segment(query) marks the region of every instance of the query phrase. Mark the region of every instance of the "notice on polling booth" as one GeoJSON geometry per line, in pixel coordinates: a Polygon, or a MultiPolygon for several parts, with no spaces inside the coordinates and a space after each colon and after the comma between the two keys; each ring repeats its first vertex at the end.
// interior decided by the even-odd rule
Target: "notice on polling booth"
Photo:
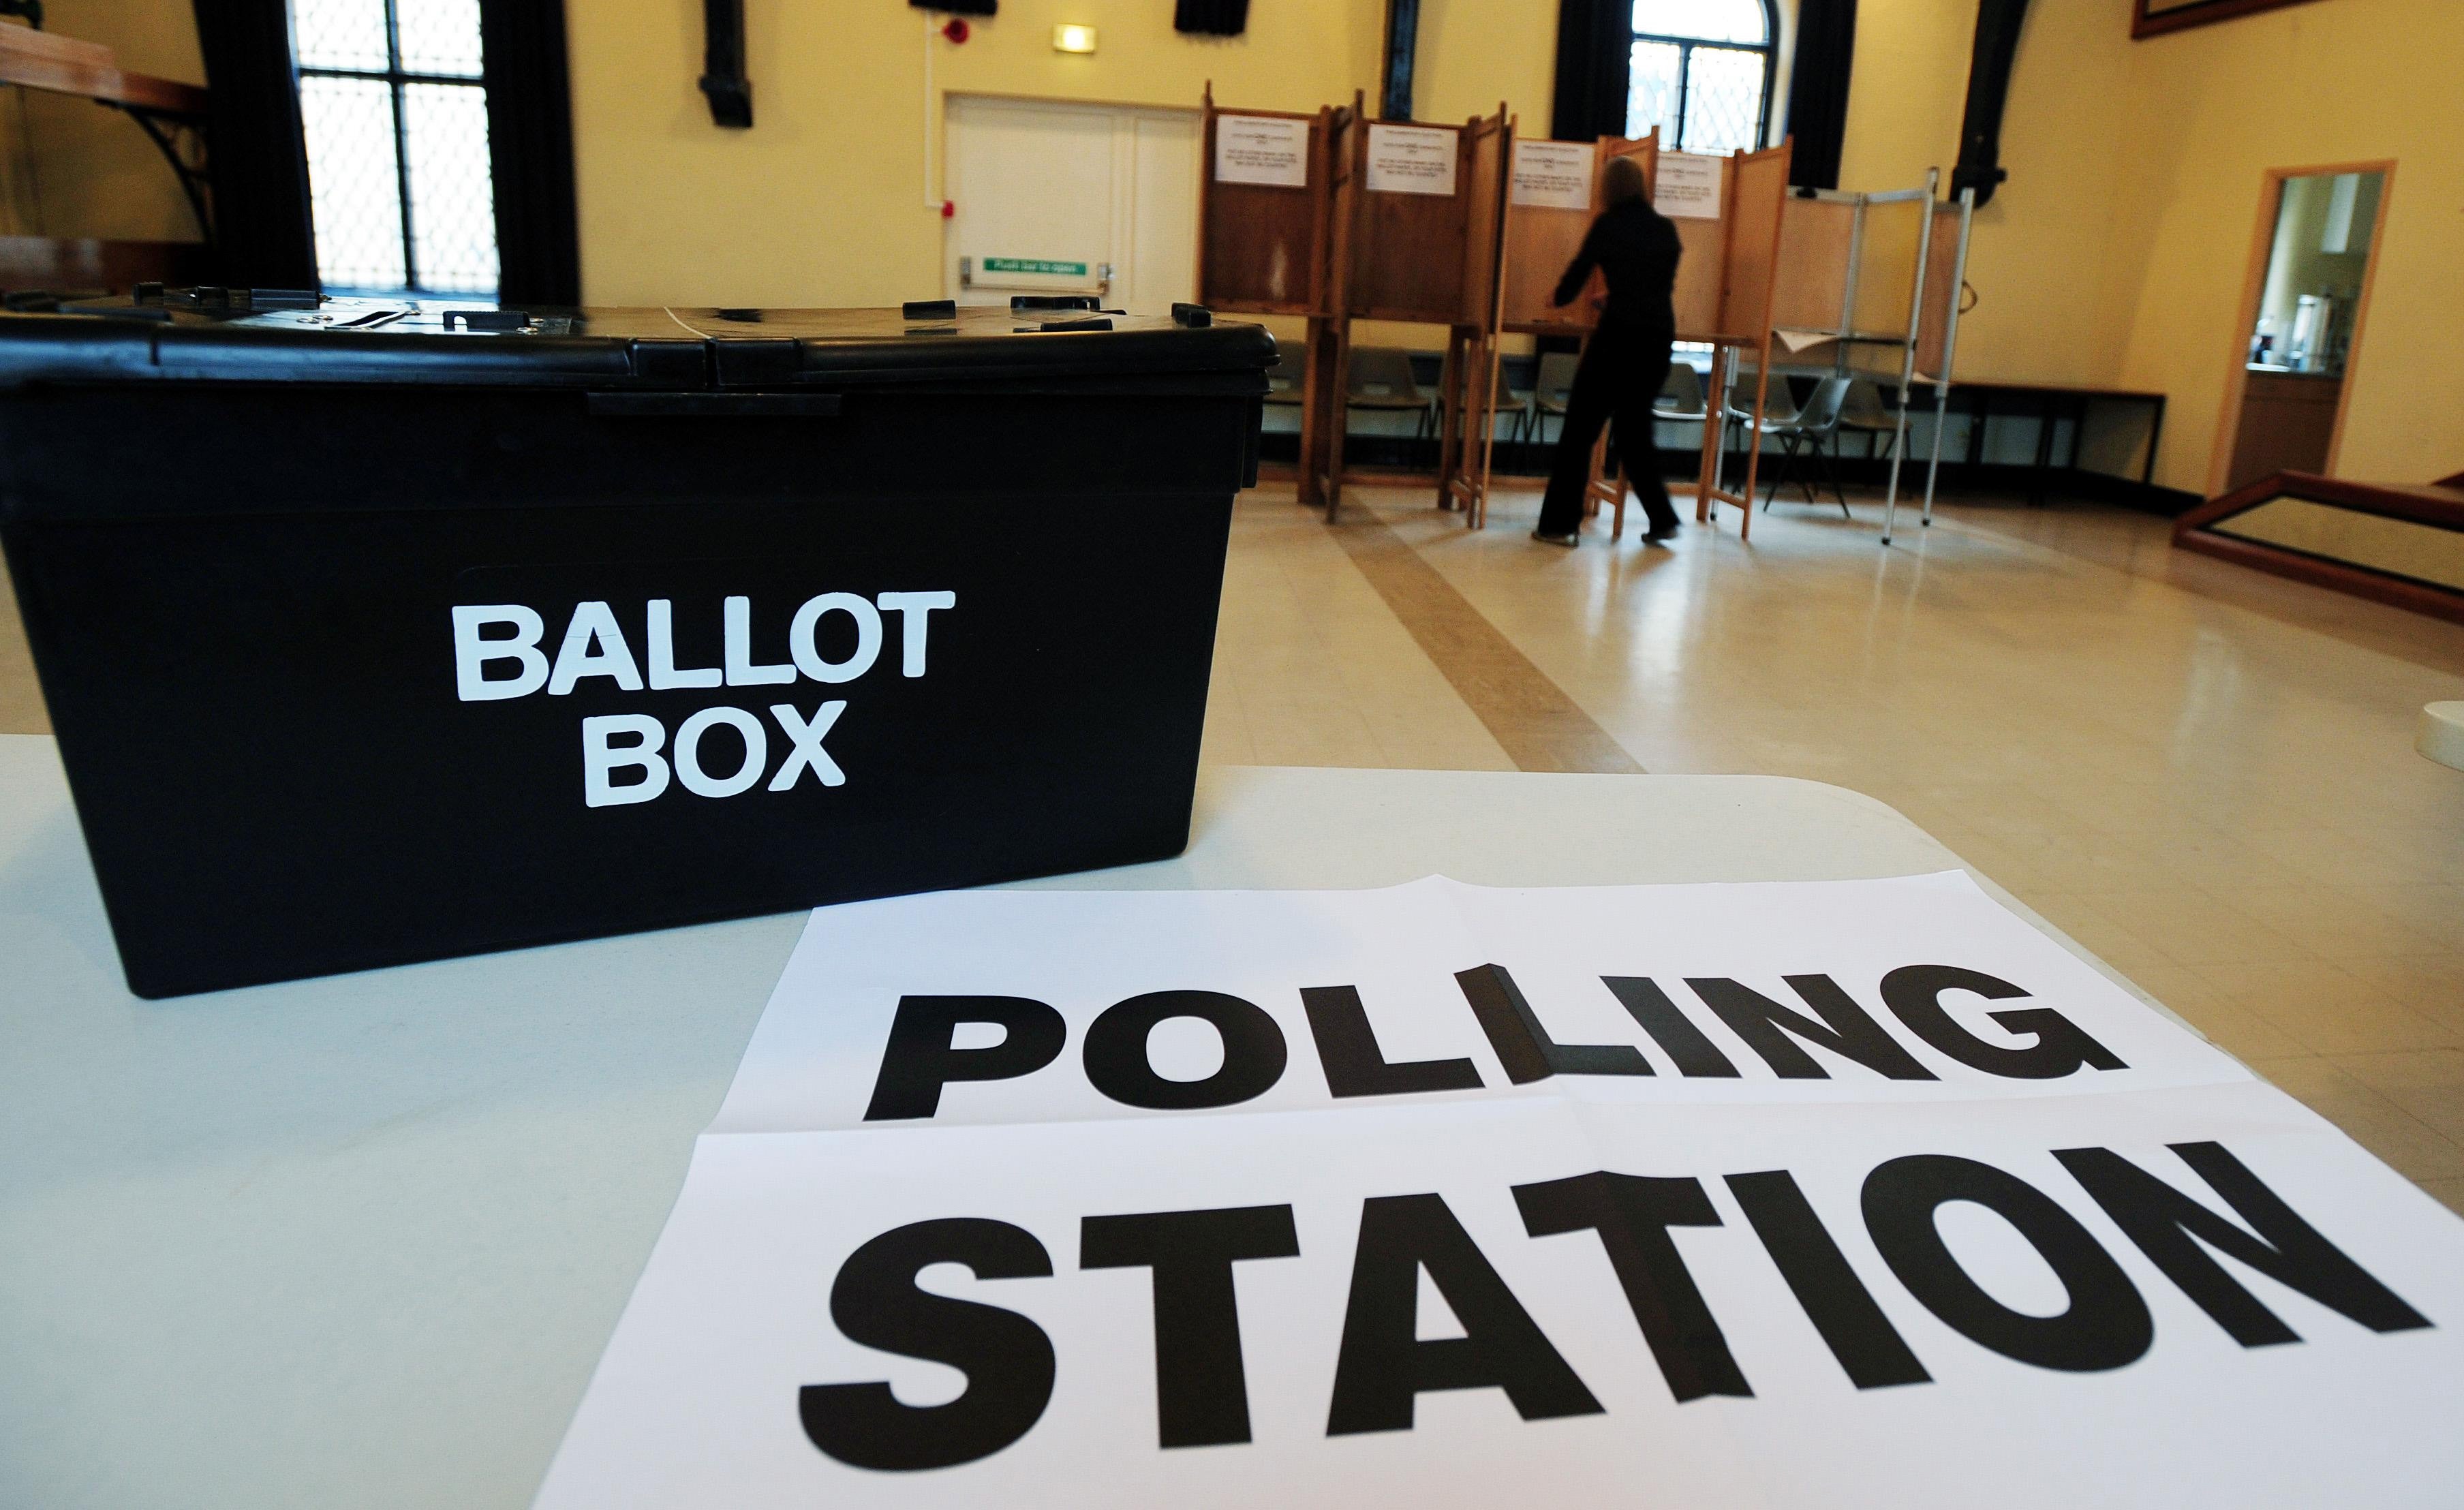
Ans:
{"type": "Polygon", "coordinates": [[[1309,122],[1305,120],[1271,117],[1222,115],[1216,117],[1216,151],[1215,177],[1218,182],[1283,186],[1306,186],[1309,122]]]}
{"type": "Polygon", "coordinates": [[[961,892],[825,908],[809,921],[539,1496],[542,1507],[1499,1505],[1544,1501],[1814,1507],[2452,1503],[2464,1465],[2453,1403],[2464,1387],[2464,1224],[2328,1125],[1953,875],[1855,882],[1499,890],[1437,880],[1358,892],[961,892]]]}
{"type": "Polygon", "coordinates": [[[1370,191],[1451,196],[1456,192],[1459,133],[1452,128],[1371,124],[1367,143],[1366,186],[1370,191]]]}
{"type": "Polygon", "coordinates": [[[1672,218],[1718,219],[1722,211],[1725,159],[1712,155],[1661,153],[1656,163],[1654,208],[1660,214],[1672,218]]]}
{"type": "Polygon", "coordinates": [[[1534,140],[1516,140],[1513,144],[1509,203],[1519,207],[1590,210],[1593,194],[1594,146],[1590,143],[1534,140]]]}

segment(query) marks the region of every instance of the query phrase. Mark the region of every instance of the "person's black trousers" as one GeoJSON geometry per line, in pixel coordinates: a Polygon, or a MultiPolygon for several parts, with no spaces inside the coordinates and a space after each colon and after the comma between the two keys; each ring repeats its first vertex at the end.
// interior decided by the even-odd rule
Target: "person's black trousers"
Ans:
{"type": "Polygon", "coordinates": [[[1543,534],[1565,535],[1579,529],[1592,451],[1603,426],[1614,423],[1616,449],[1628,480],[1644,507],[1650,532],[1666,533],[1679,522],[1660,474],[1652,407],[1669,370],[1672,336],[1664,332],[1603,326],[1587,342],[1573,382],[1538,526],[1543,534]]]}

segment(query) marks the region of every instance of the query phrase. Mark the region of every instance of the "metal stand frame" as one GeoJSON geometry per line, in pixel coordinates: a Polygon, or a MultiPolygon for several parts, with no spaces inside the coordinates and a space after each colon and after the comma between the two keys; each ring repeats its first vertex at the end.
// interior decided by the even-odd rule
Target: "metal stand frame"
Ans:
{"type": "Polygon", "coordinates": [[[1929,168],[1924,187],[1883,192],[1819,190],[1807,197],[1852,206],[1851,232],[1840,313],[1836,328],[1820,333],[1834,341],[1834,375],[1845,378],[1852,374],[1851,348],[1859,344],[1900,348],[1898,397],[1881,544],[1891,544],[1907,443],[1910,404],[1920,384],[1934,390],[1936,424],[1925,480],[1923,522],[1929,526],[1941,455],[1941,445],[1974,204],[1973,190],[1963,190],[1958,201],[1961,210],[1952,295],[1947,316],[1941,374],[1919,375],[1915,366],[1924,332],[1928,274],[1940,250],[1933,246],[1934,209],[1943,175],[1929,168]],[[1918,205],[1922,212],[1906,323],[1903,332],[1859,331],[1856,326],[1868,214],[1873,206],[1918,205]]]}
{"type": "MultiPolygon", "coordinates": [[[[1958,243],[1953,252],[1953,276],[1945,323],[1941,371],[1925,379],[1934,391],[1935,421],[1925,482],[1921,527],[1930,527],[1936,491],[1960,315],[1975,199],[1973,188],[1961,189],[1958,243]]],[[[1917,267],[1917,288],[1912,297],[1909,339],[1903,365],[1896,447],[1881,542],[1886,547],[1893,541],[1901,455],[1905,451],[1908,407],[1916,380],[1915,363],[1922,323],[1934,215],[1929,190],[1917,267]]],[[[1929,184],[1939,176],[1939,169],[1929,173],[1929,184]]]]}

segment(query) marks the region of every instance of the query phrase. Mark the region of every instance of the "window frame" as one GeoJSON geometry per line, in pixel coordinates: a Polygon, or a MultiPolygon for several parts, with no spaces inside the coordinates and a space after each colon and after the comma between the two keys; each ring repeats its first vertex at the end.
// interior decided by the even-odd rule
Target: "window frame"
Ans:
{"type": "MultiPolygon", "coordinates": [[[[297,34],[289,39],[296,77],[341,78],[386,83],[388,87],[394,142],[399,227],[403,252],[404,288],[373,292],[419,296],[494,298],[502,293],[503,277],[500,259],[496,287],[484,294],[467,290],[440,290],[423,287],[420,282],[405,91],[408,85],[443,85],[476,90],[484,111],[489,94],[489,80],[483,58],[481,73],[473,75],[445,75],[410,71],[404,69],[398,0],[384,0],[386,68],[376,70],[307,64],[299,60],[297,34]]],[[[489,141],[491,180],[494,184],[495,143],[489,141]]]]}
{"type": "MultiPolygon", "coordinates": [[[[1628,57],[1636,42],[1677,47],[1678,53],[1675,130],[1678,142],[1664,145],[1665,150],[1684,152],[1683,141],[1690,90],[1690,66],[1696,47],[1758,54],[1762,63],[1762,85],[1752,146],[1747,150],[1762,151],[1768,144],[1775,85],[1779,20],[1773,0],[1757,0],[1765,17],[1766,40],[1757,44],[1644,32],[1629,29],[1627,44],[1628,57]]],[[[1624,125],[1630,133],[1635,122],[1628,119],[1624,125]]],[[[1631,74],[1627,89],[1631,98],[1631,74]]],[[[387,0],[389,13],[393,0],[387,0]]]]}

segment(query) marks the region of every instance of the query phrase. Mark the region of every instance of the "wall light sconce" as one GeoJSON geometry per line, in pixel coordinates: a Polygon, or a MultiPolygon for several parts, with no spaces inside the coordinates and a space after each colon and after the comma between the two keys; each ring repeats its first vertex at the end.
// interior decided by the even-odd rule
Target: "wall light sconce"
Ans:
{"type": "Polygon", "coordinates": [[[1073,24],[1059,24],[1053,28],[1052,46],[1055,51],[1067,54],[1090,55],[1097,51],[1097,31],[1091,26],[1073,24]]]}

